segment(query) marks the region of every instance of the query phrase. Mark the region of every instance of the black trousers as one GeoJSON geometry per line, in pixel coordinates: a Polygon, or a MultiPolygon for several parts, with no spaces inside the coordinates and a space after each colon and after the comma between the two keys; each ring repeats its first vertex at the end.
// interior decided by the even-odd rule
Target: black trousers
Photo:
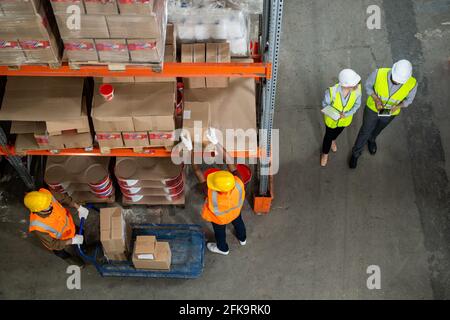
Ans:
{"type": "Polygon", "coordinates": [[[359,157],[368,141],[374,142],[378,136],[397,116],[385,117],[379,117],[377,113],[373,111],[366,106],[364,111],[363,122],[362,126],[360,130],[354,146],[352,150],[352,156],[359,157]]]}
{"type": "MultiPolygon", "coordinates": [[[[220,225],[213,223],[212,224],[214,230],[216,241],[218,249],[226,253],[229,249],[228,245],[226,241],[226,226],[228,225],[220,225]]],[[[241,215],[239,215],[236,219],[231,222],[232,223],[234,227],[236,232],[236,236],[239,241],[245,241],[246,239],[246,228],[241,215]]]]}
{"type": "Polygon", "coordinates": [[[336,140],[338,136],[342,133],[345,128],[346,127],[338,127],[334,129],[327,127],[329,126],[324,126],[326,127],[326,131],[323,142],[322,149],[322,153],[325,154],[329,154],[331,148],[332,142],[332,141],[336,140]]]}

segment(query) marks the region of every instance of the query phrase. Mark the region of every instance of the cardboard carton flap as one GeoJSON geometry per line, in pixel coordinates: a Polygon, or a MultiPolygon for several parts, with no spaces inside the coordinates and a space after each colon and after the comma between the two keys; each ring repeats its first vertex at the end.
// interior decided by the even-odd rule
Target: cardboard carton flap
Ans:
{"type": "Polygon", "coordinates": [[[12,134],[22,134],[29,133],[44,134],[46,131],[46,126],[45,122],[29,121],[12,121],[10,132],[12,134]]]}
{"type": "Polygon", "coordinates": [[[150,254],[154,255],[156,251],[156,237],[154,236],[137,236],[135,244],[135,254],[140,255],[150,254]]]}
{"type": "Polygon", "coordinates": [[[61,120],[79,118],[82,113],[82,97],[84,82],[84,78],[48,77],[10,77],[7,82],[3,102],[0,111],[0,120],[39,121],[61,120]]]}

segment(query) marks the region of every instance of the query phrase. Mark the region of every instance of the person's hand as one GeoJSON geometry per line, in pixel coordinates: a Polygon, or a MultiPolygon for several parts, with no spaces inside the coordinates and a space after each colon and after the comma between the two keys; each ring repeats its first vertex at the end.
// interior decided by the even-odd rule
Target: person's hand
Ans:
{"type": "Polygon", "coordinates": [[[340,114],[340,119],[344,119],[345,118],[345,114],[346,113],[342,112],[340,114]]]}
{"type": "Polygon", "coordinates": [[[79,209],[80,205],[78,203],[74,202],[72,202],[71,204],[71,208],[72,207],[76,209],[79,209]]]}
{"type": "Polygon", "coordinates": [[[193,150],[193,146],[192,141],[190,136],[187,132],[183,131],[180,135],[182,142],[188,151],[192,151],[193,150]]]}
{"type": "Polygon", "coordinates": [[[84,236],[82,235],[75,235],[74,238],[71,239],[71,244],[75,245],[79,245],[83,244],[84,240],[84,236]]]}
{"type": "Polygon", "coordinates": [[[208,128],[206,135],[208,139],[213,145],[217,145],[219,142],[217,138],[216,133],[214,128],[208,128]]]}
{"type": "Polygon", "coordinates": [[[403,106],[399,104],[399,105],[394,106],[391,110],[391,114],[392,114],[398,110],[403,106]]]}
{"type": "Polygon", "coordinates": [[[86,208],[82,206],[79,206],[78,209],[78,213],[80,221],[83,217],[86,220],[89,214],[89,210],[86,208]]]}

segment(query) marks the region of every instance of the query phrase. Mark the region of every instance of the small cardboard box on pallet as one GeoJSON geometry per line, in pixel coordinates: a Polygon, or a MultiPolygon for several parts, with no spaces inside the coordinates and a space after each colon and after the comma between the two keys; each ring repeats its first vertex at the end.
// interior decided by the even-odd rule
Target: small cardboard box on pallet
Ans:
{"type": "Polygon", "coordinates": [[[117,0],[83,0],[87,15],[88,14],[117,14],[119,13],[118,8],[116,1],[117,0]]]}
{"type": "Polygon", "coordinates": [[[129,16],[125,15],[107,15],[106,18],[107,26],[109,30],[109,34],[111,38],[128,38],[132,39],[147,38],[153,38],[159,39],[162,37],[161,32],[161,24],[157,16],[153,15],[148,16],[132,15],[129,16]]]}
{"type": "Polygon", "coordinates": [[[136,0],[132,1],[128,0],[118,0],[118,4],[120,11],[121,15],[152,15],[154,12],[154,0],[136,0]]]}
{"type": "Polygon", "coordinates": [[[98,54],[96,48],[95,43],[93,39],[64,39],[64,45],[65,53],[69,61],[80,62],[94,61],[98,61],[98,54]]]}
{"type": "Polygon", "coordinates": [[[170,147],[174,145],[174,133],[173,131],[170,131],[166,132],[149,132],[148,135],[150,143],[150,146],[155,147],[170,147]]]}
{"type": "Polygon", "coordinates": [[[96,135],[96,139],[101,149],[119,148],[123,148],[125,146],[121,132],[97,132],[96,135]]]}
{"type": "Polygon", "coordinates": [[[21,47],[19,41],[15,40],[0,40],[0,64],[12,64],[16,65],[18,64],[22,64],[26,62],[26,58],[24,53],[21,47]]]}
{"type": "Polygon", "coordinates": [[[118,207],[112,208],[104,208],[100,209],[100,240],[102,244],[105,255],[109,260],[127,260],[127,256],[130,250],[130,244],[131,230],[129,225],[125,221],[123,216],[122,209],[118,207]]]}
{"type": "MultiPolygon", "coordinates": [[[[183,63],[202,63],[206,62],[206,49],[204,43],[198,43],[194,44],[182,44],[181,61],[183,63]]],[[[206,88],[206,78],[198,77],[194,77],[192,78],[184,78],[184,82],[187,88],[193,89],[202,88],[206,88]]]]}
{"type": "Polygon", "coordinates": [[[104,62],[128,62],[130,59],[127,43],[125,39],[95,39],[96,49],[99,57],[99,61],[104,62]]]}
{"type": "MultiPolygon", "coordinates": [[[[231,61],[230,50],[230,44],[225,42],[226,43],[206,43],[206,62],[215,63],[228,63],[231,61]]],[[[206,80],[206,88],[224,88],[228,87],[229,83],[229,78],[217,77],[207,77],[206,80]]]]}
{"type": "Polygon", "coordinates": [[[163,242],[155,241],[154,237],[148,236],[138,236],[136,239],[132,257],[133,264],[136,269],[166,270],[170,270],[171,260],[171,253],[170,246],[168,242],[163,242]],[[150,252],[151,251],[154,253],[149,254],[146,252],[150,252]],[[153,259],[149,258],[153,255],[153,259]]]}
{"type": "Polygon", "coordinates": [[[66,14],[69,7],[74,5],[78,7],[80,10],[81,15],[86,13],[85,8],[85,7],[82,0],[50,0],[53,11],[55,14],[60,13],[66,14]]]}
{"type": "MultiPolygon", "coordinates": [[[[110,38],[110,35],[106,21],[105,16],[101,15],[92,15],[84,14],[80,15],[80,28],[72,27],[69,22],[73,20],[70,14],[62,13],[56,13],[55,15],[59,30],[61,38],[66,39],[106,38],[110,38]]],[[[120,37],[115,38],[124,38],[124,36],[120,37]]]]}
{"type": "Polygon", "coordinates": [[[207,102],[185,102],[183,114],[183,128],[189,132],[192,142],[196,144],[200,143],[204,145],[210,144],[207,138],[205,134],[207,130],[211,125],[210,104],[207,102]]]}
{"type": "Polygon", "coordinates": [[[128,39],[127,41],[128,45],[128,49],[130,56],[132,62],[140,63],[138,62],[147,63],[157,63],[161,61],[162,52],[159,44],[160,40],[158,39],[128,39]]]}
{"type": "Polygon", "coordinates": [[[0,2],[0,12],[3,12],[4,15],[14,15],[18,16],[27,15],[33,15],[37,13],[41,4],[41,0],[34,0],[10,1],[4,0],[0,2]]]}
{"type": "Polygon", "coordinates": [[[122,134],[125,147],[134,147],[132,148],[141,147],[148,147],[150,146],[149,137],[147,132],[143,131],[144,132],[123,132],[122,134]]]}

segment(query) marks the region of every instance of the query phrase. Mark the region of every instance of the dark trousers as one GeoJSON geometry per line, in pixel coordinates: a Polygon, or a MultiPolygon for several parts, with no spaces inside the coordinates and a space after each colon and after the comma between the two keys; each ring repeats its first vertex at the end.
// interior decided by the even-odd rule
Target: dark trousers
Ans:
{"type": "Polygon", "coordinates": [[[73,246],[69,246],[64,249],[60,250],[53,250],[53,253],[58,257],[62,259],[68,263],[70,265],[78,265],[80,266],[84,264],[84,262],[82,258],[77,254],[74,247],[73,246]]]}
{"type": "Polygon", "coordinates": [[[331,145],[332,145],[332,141],[336,140],[338,136],[342,133],[345,128],[346,127],[338,127],[333,129],[328,127],[329,126],[324,126],[326,127],[326,131],[323,142],[322,149],[322,153],[327,155],[330,151],[331,145]]]}
{"type": "Polygon", "coordinates": [[[395,116],[385,117],[379,117],[377,113],[373,111],[366,106],[364,110],[363,123],[357,138],[354,146],[352,150],[352,156],[359,157],[368,141],[374,142],[378,136],[395,118],[395,116]]]}
{"type": "MultiPolygon", "coordinates": [[[[215,237],[218,249],[226,253],[229,249],[228,245],[226,241],[226,226],[228,225],[220,225],[213,223],[212,224],[214,230],[215,236],[215,237]]],[[[246,239],[246,228],[241,215],[239,215],[236,219],[231,222],[232,223],[234,227],[236,232],[236,236],[239,241],[245,241],[246,239]]]]}

